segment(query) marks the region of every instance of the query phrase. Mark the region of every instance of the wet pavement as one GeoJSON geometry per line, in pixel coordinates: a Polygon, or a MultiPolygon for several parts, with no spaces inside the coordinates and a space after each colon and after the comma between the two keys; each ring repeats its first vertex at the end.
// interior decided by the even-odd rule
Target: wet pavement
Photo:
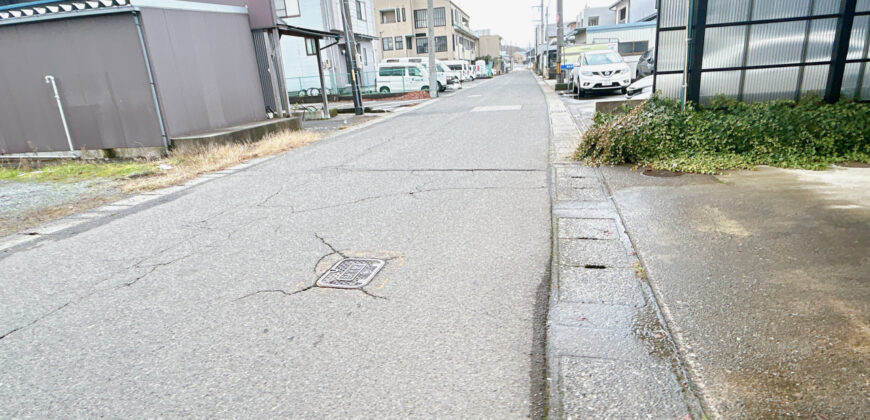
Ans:
{"type": "MultiPolygon", "coordinates": [[[[865,418],[870,409],[870,188],[870,168],[835,168],[825,171],[786,170],[762,167],[754,171],[735,171],[718,177],[669,173],[644,173],[626,166],[601,168],[610,195],[615,202],[667,324],[708,416],[726,418],[865,418]]],[[[589,123],[596,101],[620,98],[606,97],[579,99],[563,96],[562,100],[580,126],[589,123]]]]}
{"type": "Polygon", "coordinates": [[[686,175],[666,178],[648,177],[627,167],[602,168],[607,182],[661,304],[710,413],[727,418],[863,418],[870,410],[870,250],[870,196],[866,188],[856,189],[854,185],[870,185],[870,169],[843,169],[822,172],[792,171],[769,168],[737,172],[721,177],[686,175]]]}

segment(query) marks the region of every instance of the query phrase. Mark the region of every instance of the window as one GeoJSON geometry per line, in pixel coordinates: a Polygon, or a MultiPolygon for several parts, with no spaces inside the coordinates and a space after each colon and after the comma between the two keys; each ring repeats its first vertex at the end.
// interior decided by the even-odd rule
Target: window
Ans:
{"type": "Polygon", "coordinates": [[[599,24],[599,17],[597,16],[593,16],[588,18],[588,25],[586,25],[590,27],[594,26],[598,26],[599,24]]]}
{"type": "Polygon", "coordinates": [[[623,55],[627,55],[640,54],[645,53],[648,49],[648,41],[637,41],[633,42],[620,42],[618,45],[618,52],[623,55]]]}
{"type": "Polygon", "coordinates": [[[390,10],[388,11],[382,11],[380,12],[381,16],[381,23],[383,24],[392,23],[396,23],[397,21],[397,15],[395,10],[390,10]]]}
{"type": "Polygon", "coordinates": [[[406,22],[406,12],[404,6],[401,10],[402,20],[404,22],[406,22]]]}
{"type": "Polygon", "coordinates": [[[428,22],[426,16],[427,10],[423,9],[414,10],[414,16],[415,28],[424,28],[428,27],[428,22]]]}
{"type": "Polygon", "coordinates": [[[452,8],[450,12],[451,18],[451,26],[455,25],[455,13],[453,9],[452,8]]]}
{"type": "Polygon", "coordinates": [[[435,48],[435,52],[446,52],[447,50],[447,37],[445,36],[438,36],[434,38],[435,48]]]}
{"type": "Polygon", "coordinates": [[[358,20],[364,21],[366,20],[365,5],[364,1],[358,0],[356,0],[357,16],[358,20]]]}
{"type": "Polygon", "coordinates": [[[627,18],[627,6],[623,8],[619,9],[618,13],[619,17],[618,19],[619,23],[625,23],[627,18]]]}
{"type": "Polygon", "coordinates": [[[368,64],[368,56],[367,52],[365,48],[364,48],[360,51],[362,51],[363,61],[363,65],[367,66],[368,64]]]}
{"type": "Polygon", "coordinates": [[[417,46],[416,51],[419,55],[420,54],[428,53],[428,38],[426,37],[417,37],[416,40],[417,46]]]}
{"type": "Polygon", "coordinates": [[[395,39],[395,50],[401,50],[404,48],[403,45],[403,40],[401,36],[396,36],[395,39]]]}
{"type": "Polygon", "coordinates": [[[383,38],[382,41],[383,50],[385,51],[389,51],[393,50],[393,38],[383,38]]]}
{"type": "Polygon", "coordinates": [[[433,8],[434,18],[434,26],[446,26],[446,16],[444,7],[433,8]]]}
{"type": "Polygon", "coordinates": [[[408,75],[411,76],[422,76],[422,73],[418,67],[408,67],[408,75]]]}
{"type": "Polygon", "coordinates": [[[619,63],[623,62],[622,57],[618,54],[611,52],[605,53],[584,54],[582,65],[595,65],[612,64],[619,63]]]}
{"type": "Polygon", "coordinates": [[[400,77],[404,76],[404,67],[381,67],[379,70],[379,76],[386,77],[396,76],[400,77]]]}
{"type": "Polygon", "coordinates": [[[406,41],[406,47],[408,50],[412,50],[413,48],[413,37],[409,35],[405,37],[406,41]]]}

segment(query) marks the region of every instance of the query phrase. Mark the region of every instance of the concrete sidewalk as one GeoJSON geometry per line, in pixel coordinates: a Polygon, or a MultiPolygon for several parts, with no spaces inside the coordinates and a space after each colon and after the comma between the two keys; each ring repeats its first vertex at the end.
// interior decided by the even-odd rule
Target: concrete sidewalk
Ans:
{"type": "Polygon", "coordinates": [[[600,171],[575,162],[571,157],[581,138],[581,130],[555,92],[551,83],[541,80],[540,85],[547,99],[551,129],[551,180],[553,239],[550,305],[547,327],[547,346],[549,393],[549,417],[554,418],[702,418],[703,412],[690,387],[668,330],[663,324],[659,309],[645,280],[645,271],[638,260],[600,171]]]}

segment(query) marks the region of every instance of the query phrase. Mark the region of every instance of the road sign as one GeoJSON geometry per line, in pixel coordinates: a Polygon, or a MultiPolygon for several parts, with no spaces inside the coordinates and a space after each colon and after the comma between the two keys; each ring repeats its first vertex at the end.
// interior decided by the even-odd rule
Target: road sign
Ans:
{"type": "Polygon", "coordinates": [[[571,70],[574,68],[574,64],[572,63],[568,63],[570,64],[563,64],[561,65],[561,69],[566,70],[571,70]]]}

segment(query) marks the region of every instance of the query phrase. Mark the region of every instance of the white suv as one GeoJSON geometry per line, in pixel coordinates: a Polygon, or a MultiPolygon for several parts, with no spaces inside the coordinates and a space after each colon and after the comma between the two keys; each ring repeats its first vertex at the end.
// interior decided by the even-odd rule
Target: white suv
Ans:
{"type": "Polygon", "coordinates": [[[619,90],[624,94],[627,88],[631,83],[631,70],[618,53],[609,50],[593,51],[581,53],[577,63],[571,72],[571,82],[574,92],[583,97],[586,92],[597,90],[619,90]]]}

